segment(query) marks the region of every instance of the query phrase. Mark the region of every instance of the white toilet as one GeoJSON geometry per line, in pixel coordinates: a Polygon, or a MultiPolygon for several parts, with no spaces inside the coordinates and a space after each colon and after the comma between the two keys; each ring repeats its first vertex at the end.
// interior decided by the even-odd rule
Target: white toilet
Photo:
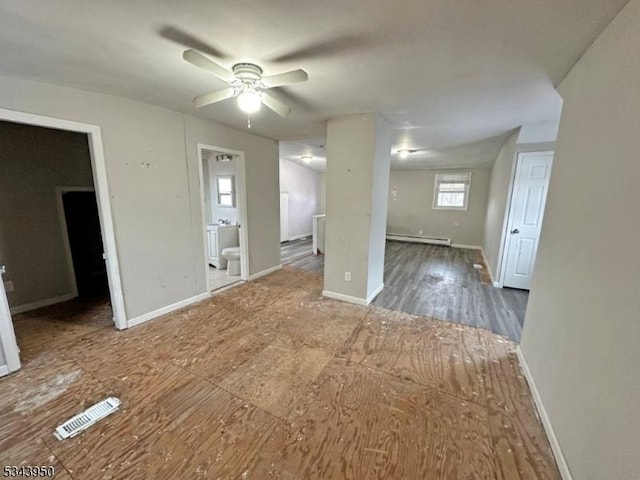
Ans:
{"type": "Polygon", "coordinates": [[[222,255],[227,261],[227,275],[234,276],[240,275],[241,271],[240,266],[240,246],[236,247],[229,247],[222,250],[222,255]]]}

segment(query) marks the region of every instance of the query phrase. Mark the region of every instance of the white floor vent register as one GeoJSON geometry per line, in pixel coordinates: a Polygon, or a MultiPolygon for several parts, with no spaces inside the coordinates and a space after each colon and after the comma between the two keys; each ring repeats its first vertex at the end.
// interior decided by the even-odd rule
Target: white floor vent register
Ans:
{"type": "Polygon", "coordinates": [[[105,417],[116,411],[119,407],[121,403],[119,399],[114,397],[110,397],[97,403],[78,415],[71,418],[56,428],[53,435],[59,440],[73,437],[105,417]]]}

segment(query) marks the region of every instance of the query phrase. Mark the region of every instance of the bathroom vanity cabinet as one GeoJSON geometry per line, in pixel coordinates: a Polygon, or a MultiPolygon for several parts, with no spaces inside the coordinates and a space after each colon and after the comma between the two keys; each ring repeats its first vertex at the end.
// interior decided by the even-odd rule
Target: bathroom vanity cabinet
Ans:
{"type": "Polygon", "coordinates": [[[209,264],[219,269],[226,269],[227,265],[227,262],[221,254],[222,250],[229,247],[235,247],[239,246],[239,234],[237,225],[207,225],[207,233],[209,256],[209,264]]]}

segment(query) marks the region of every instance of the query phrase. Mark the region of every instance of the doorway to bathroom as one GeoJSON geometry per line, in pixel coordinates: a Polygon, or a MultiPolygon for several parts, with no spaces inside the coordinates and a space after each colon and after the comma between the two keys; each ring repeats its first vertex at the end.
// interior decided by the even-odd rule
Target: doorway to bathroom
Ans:
{"type": "Polygon", "coordinates": [[[209,291],[214,291],[248,279],[248,242],[246,214],[245,160],[244,152],[210,145],[198,144],[199,173],[201,192],[202,217],[206,278],[209,291]]]}

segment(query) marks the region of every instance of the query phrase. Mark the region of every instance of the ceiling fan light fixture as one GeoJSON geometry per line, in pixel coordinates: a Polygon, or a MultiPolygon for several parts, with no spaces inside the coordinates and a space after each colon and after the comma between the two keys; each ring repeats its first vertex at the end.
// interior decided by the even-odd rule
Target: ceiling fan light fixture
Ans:
{"type": "Polygon", "coordinates": [[[257,112],[260,108],[262,103],[261,94],[254,89],[245,89],[238,95],[237,99],[238,107],[245,113],[249,114],[257,112]]]}

